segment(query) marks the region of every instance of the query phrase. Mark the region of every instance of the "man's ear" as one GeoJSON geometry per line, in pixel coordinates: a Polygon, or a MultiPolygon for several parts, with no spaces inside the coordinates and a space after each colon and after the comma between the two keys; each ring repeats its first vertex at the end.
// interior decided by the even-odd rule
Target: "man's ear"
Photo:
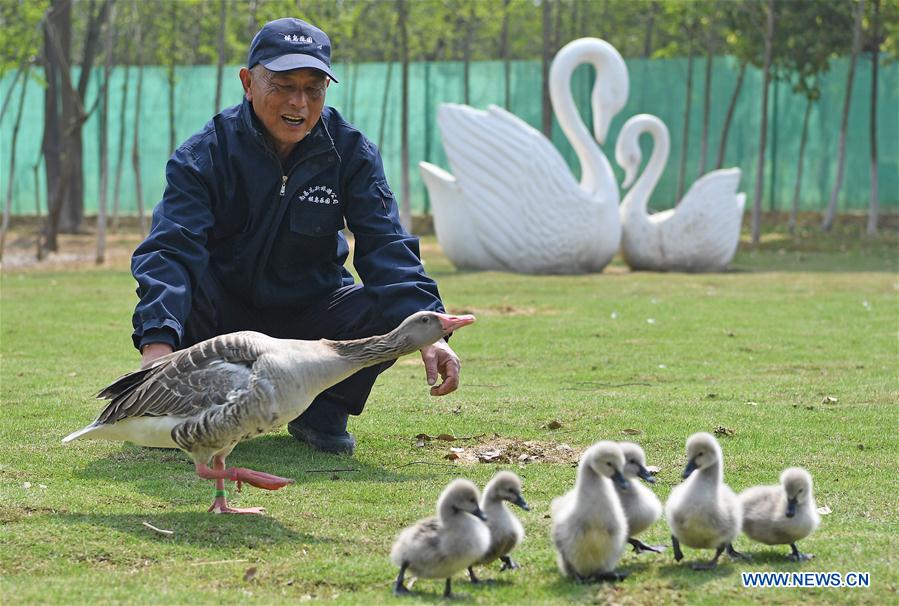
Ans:
{"type": "Polygon", "coordinates": [[[248,68],[244,67],[239,70],[239,75],[243,88],[245,92],[245,97],[248,101],[252,101],[252,94],[250,89],[252,80],[252,76],[251,72],[248,68]]]}

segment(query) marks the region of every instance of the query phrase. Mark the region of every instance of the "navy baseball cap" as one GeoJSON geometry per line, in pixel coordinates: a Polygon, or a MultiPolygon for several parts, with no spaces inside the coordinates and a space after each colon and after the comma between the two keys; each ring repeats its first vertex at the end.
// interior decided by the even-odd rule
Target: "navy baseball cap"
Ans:
{"type": "Polygon", "coordinates": [[[254,37],[251,43],[248,55],[247,67],[251,68],[260,63],[270,71],[280,72],[303,68],[313,68],[323,72],[335,82],[339,82],[331,70],[330,63],[331,44],[327,35],[321,30],[310,24],[295,18],[282,18],[266,23],[254,37]]]}

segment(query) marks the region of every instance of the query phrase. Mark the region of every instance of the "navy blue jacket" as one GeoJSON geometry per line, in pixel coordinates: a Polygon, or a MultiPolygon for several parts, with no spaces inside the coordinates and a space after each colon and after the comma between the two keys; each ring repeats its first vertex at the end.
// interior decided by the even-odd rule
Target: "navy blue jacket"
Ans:
{"type": "Polygon", "coordinates": [[[140,299],[133,317],[135,347],[152,342],[165,342],[177,348],[191,307],[192,293],[205,272],[211,271],[231,296],[238,297],[252,309],[299,309],[354,280],[344,266],[350,248],[340,229],[348,226],[355,238],[354,266],[386,323],[395,327],[407,316],[419,310],[444,311],[435,282],[423,273],[417,238],[407,233],[400,224],[396,202],[387,182],[377,147],[332,108],[326,106],[317,125],[296,147],[287,161],[281,162],[268,141],[247,100],[240,105],[224,110],[176,150],[166,167],[167,186],[161,202],[154,208],[151,232],[133,253],[132,270],[140,299]]]}

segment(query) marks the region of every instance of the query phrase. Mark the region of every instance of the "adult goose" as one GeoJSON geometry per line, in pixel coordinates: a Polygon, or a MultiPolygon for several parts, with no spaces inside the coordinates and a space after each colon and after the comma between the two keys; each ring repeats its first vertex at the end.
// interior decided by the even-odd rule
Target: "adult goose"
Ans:
{"type": "Polygon", "coordinates": [[[626,263],[634,270],[699,272],[724,270],[732,259],[738,246],[745,194],[736,192],[742,172],[737,168],[714,170],[700,177],[690,188],[675,208],[652,214],[647,213],[648,200],[664,170],[668,157],[670,142],[668,129],[658,117],[647,114],[640,114],[630,118],[623,126],[616,142],[616,160],[626,171],[623,187],[633,186],[624,198],[620,208],[622,229],[621,250],[626,263]],[[642,156],[638,139],[643,132],[653,136],[653,152],[643,173],[634,181],[642,156]]]}
{"type": "Polygon", "coordinates": [[[507,110],[491,105],[485,112],[464,105],[442,104],[436,116],[452,174],[427,162],[419,163],[422,178],[431,196],[436,235],[447,257],[461,269],[496,270],[530,274],[572,274],[602,271],[617,252],[621,234],[618,212],[619,192],[612,168],[596,141],[604,142],[612,118],[626,105],[629,83],[626,65],[615,47],[597,38],[584,38],[570,42],[555,56],[549,74],[552,105],[560,126],[571,143],[580,163],[581,177],[578,182],[561,154],[542,133],[507,110]],[[593,136],[579,115],[571,89],[571,74],[582,63],[591,63],[597,71],[591,99],[594,123],[593,136]]]}
{"type": "Polygon", "coordinates": [[[408,317],[396,329],[386,335],[348,341],[317,340],[311,341],[280,339],[249,331],[222,335],[160,358],[146,368],[128,373],[101,391],[97,397],[112,400],[93,423],[63,438],[64,444],[80,438],[130,442],[147,447],[180,448],[192,456],[198,476],[216,481],[216,497],[209,510],[218,513],[262,513],[262,508],[239,509],[228,506],[224,489],[224,480],[236,481],[238,490],[243,482],[268,490],[277,490],[294,480],[244,468],[225,468],[225,459],[239,442],[273,430],[301,414],[319,393],[363,368],[411,353],[475,321],[474,315],[456,316],[432,312],[419,312],[408,317]]]}

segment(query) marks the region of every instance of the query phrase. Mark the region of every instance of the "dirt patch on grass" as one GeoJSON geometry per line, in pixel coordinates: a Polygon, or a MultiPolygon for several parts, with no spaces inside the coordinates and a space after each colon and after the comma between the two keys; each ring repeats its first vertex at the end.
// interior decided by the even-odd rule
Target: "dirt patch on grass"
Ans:
{"type": "Polygon", "coordinates": [[[467,465],[482,463],[515,464],[527,464],[537,462],[559,464],[576,464],[582,452],[565,443],[507,438],[494,434],[466,437],[456,437],[444,434],[435,437],[419,434],[416,438],[416,446],[425,449],[442,451],[445,459],[467,465]]]}
{"type": "Polygon", "coordinates": [[[539,310],[533,307],[519,306],[515,306],[507,304],[499,304],[486,307],[456,308],[449,308],[446,313],[457,315],[472,314],[478,316],[532,316],[536,314],[549,314],[556,313],[552,310],[539,310]]]}

